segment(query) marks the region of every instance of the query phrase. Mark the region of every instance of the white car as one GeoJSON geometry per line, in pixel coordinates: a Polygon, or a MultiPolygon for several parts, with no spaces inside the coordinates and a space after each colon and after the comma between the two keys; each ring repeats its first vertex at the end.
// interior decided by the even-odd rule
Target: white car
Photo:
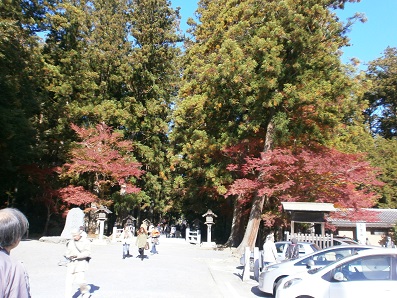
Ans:
{"type": "Polygon", "coordinates": [[[339,260],[319,269],[314,269],[284,278],[277,287],[276,298],[294,298],[298,297],[313,298],[331,298],[372,297],[393,298],[397,297],[397,249],[383,248],[375,248],[377,249],[362,250],[355,254],[339,260]]]}
{"type": "Polygon", "coordinates": [[[286,277],[303,271],[307,271],[309,268],[320,268],[341,258],[351,255],[360,250],[368,249],[374,247],[363,245],[339,245],[326,248],[294,260],[286,261],[276,264],[264,267],[259,276],[259,290],[266,293],[274,294],[278,283],[286,277]]]}
{"type": "MultiPolygon", "coordinates": [[[[320,249],[316,244],[308,242],[298,242],[299,248],[299,256],[304,256],[304,255],[312,253],[312,252],[320,250],[320,249]]],[[[285,254],[287,250],[288,246],[292,243],[289,241],[279,241],[275,243],[277,254],[278,255],[277,260],[279,262],[285,260],[285,254]]],[[[251,252],[250,261],[251,266],[251,271],[253,271],[254,252],[251,252]]],[[[240,259],[240,263],[243,267],[245,264],[245,258],[244,254],[243,254],[240,259]]],[[[261,249],[260,254],[261,256],[263,252],[261,249]]]]}
{"type": "Polygon", "coordinates": [[[335,247],[335,245],[352,244],[359,244],[358,242],[352,239],[345,237],[334,236],[333,240],[333,244],[335,247]]]}
{"type": "MultiPolygon", "coordinates": [[[[299,250],[299,255],[300,257],[311,253],[320,250],[320,249],[316,244],[308,242],[298,242],[299,250]]],[[[285,260],[285,256],[288,246],[292,243],[289,241],[279,241],[275,243],[278,256],[277,261],[281,261],[285,260]]]]}

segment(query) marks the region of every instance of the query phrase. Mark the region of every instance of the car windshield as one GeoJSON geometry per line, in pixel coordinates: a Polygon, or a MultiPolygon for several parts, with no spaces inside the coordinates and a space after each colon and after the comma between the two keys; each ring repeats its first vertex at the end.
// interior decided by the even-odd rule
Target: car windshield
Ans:
{"type": "Polygon", "coordinates": [[[371,255],[357,258],[341,264],[337,267],[325,274],[322,278],[330,281],[334,277],[337,272],[340,272],[342,277],[344,281],[356,281],[379,280],[390,280],[392,272],[391,267],[391,257],[386,255],[376,255],[372,256],[371,255]]]}
{"type": "Polygon", "coordinates": [[[313,243],[312,245],[311,243],[311,246],[314,252],[315,251],[321,250],[321,249],[318,245],[313,243]]]}
{"type": "MultiPolygon", "coordinates": [[[[330,250],[320,251],[319,252],[301,260],[294,265],[297,266],[305,266],[310,265],[311,267],[315,266],[316,267],[323,267],[333,263],[336,261],[351,255],[357,252],[358,250],[369,249],[365,247],[358,247],[354,248],[346,247],[341,247],[334,249],[330,250]]],[[[312,271],[308,273],[316,273],[312,271]]]]}
{"type": "Polygon", "coordinates": [[[355,241],[343,239],[344,240],[339,240],[346,244],[357,244],[355,241]]]}

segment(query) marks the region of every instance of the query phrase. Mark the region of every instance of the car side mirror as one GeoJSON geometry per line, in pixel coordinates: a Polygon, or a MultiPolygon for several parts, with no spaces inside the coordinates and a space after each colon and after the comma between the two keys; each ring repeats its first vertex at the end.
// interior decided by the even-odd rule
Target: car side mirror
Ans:
{"type": "Polygon", "coordinates": [[[306,265],[307,269],[311,269],[315,264],[313,260],[309,260],[306,265]]]}
{"type": "Polygon", "coordinates": [[[341,272],[337,272],[335,273],[333,278],[337,281],[344,281],[345,279],[344,274],[341,272]]]}

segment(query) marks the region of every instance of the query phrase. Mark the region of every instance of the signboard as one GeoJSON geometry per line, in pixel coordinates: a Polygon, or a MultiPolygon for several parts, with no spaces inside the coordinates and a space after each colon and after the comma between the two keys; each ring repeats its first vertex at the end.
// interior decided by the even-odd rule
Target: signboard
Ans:
{"type": "Polygon", "coordinates": [[[366,223],[364,222],[358,222],[356,223],[357,241],[361,244],[366,244],[366,223]]]}

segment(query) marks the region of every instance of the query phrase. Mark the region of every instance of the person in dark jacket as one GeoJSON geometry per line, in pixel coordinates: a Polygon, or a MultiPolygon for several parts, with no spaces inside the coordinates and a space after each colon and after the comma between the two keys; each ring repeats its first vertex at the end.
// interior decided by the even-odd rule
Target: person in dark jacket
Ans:
{"type": "Polygon", "coordinates": [[[286,252],[285,255],[286,260],[291,260],[295,259],[299,257],[299,245],[296,243],[298,242],[296,238],[294,238],[291,240],[291,244],[288,247],[286,252]]]}

